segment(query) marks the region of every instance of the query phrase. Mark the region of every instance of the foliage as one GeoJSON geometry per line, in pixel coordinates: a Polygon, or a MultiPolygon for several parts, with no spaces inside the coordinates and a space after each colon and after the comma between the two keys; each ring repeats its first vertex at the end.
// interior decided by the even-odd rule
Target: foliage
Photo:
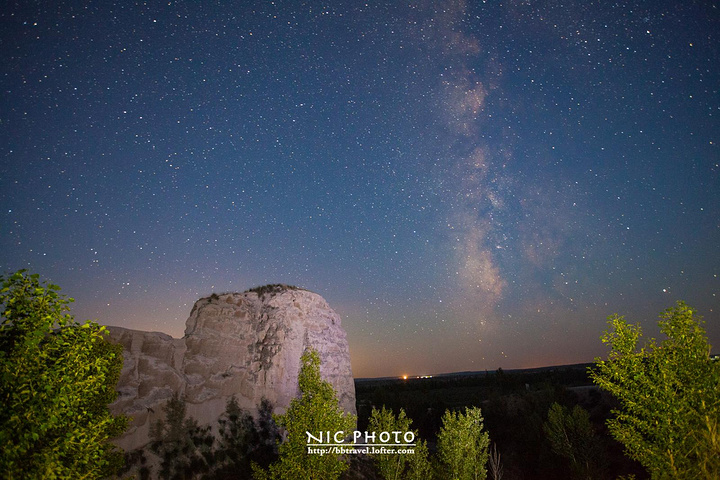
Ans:
{"type": "MultiPolygon", "coordinates": [[[[495,372],[441,376],[419,379],[364,379],[356,382],[359,430],[366,431],[372,407],[384,405],[398,412],[401,407],[413,421],[412,426],[420,431],[420,436],[433,445],[441,425],[441,417],[447,408],[458,410],[481,403],[485,429],[492,433],[492,439],[502,457],[503,478],[557,478],[557,474],[569,468],[568,460],[553,453],[543,428],[551,405],[555,402],[571,408],[578,403],[589,412],[591,421],[599,440],[600,448],[595,464],[602,466],[602,470],[593,473],[600,478],[616,478],[620,475],[634,473],[639,478],[644,478],[642,466],[622,453],[622,446],[609,436],[605,423],[611,409],[618,404],[610,395],[601,394],[598,388],[567,389],[590,384],[587,368],[590,364],[579,364],[517,371],[504,371],[501,380],[495,372]]],[[[488,466],[488,478],[492,478],[492,459],[488,466]]]]}
{"type": "Polygon", "coordinates": [[[279,437],[277,429],[271,416],[272,406],[267,399],[263,399],[258,409],[258,418],[256,422],[248,412],[240,408],[237,399],[233,396],[228,402],[224,413],[218,421],[219,427],[219,436],[217,448],[214,453],[215,462],[212,470],[211,479],[251,479],[251,461],[266,468],[277,456],[275,445],[279,437]]]}
{"type": "Polygon", "coordinates": [[[160,478],[171,480],[180,480],[188,478],[194,478],[195,474],[207,473],[214,462],[213,451],[214,438],[210,432],[210,427],[200,427],[195,419],[186,415],[186,403],[176,392],[163,407],[165,415],[165,420],[158,420],[152,427],[150,432],[151,442],[150,449],[161,458],[160,478]]]}
{"type": "Polygon", "coordinates": [[[5,279],[1,278],[0,303],[3,315],[0,333],[0,470],[7,479],[97,478],[111,474],[120,466],[122,454],[106,441],[124,432],[127,424],[126,417],[111,415],[107,406],[118,396],[115,390],[122,367],[122,347],[108,342],[106,328],[92,322],[78,324],[68,312],[72,300],[60,295],[58,286],[40,283],[38,274],[28,275],[22,270],[5,279]]]}
{"type": "MultiPolygon", "coordinates": [[[[391,410],[383,407],[379,411],[373,407],[370,418],[368,427],[368,431],[379,433],[380,432],[391,432],[398,431],[403,433],[410,431],[411,420],[405,414],[404,410],[401,409],[397,418],[391,410]]],[[[409,455],[397,454],[375,454],[373,458],[382,477],[387,480],[395,480],[404,478],[403,473],[405,470],[409,455]]]]}
{"type": "Polygon", "coordinates": [[[665,311],[659,323],[662,333],[668,337],[659,345],[654,338],[638,351],[638,342],[642,335],[640,325],[630,325],[621,317],[616,315],[609,317],[610,328],[602,337],[603,342],[612,348],[606,361],[596,359],[597,367],[591,374],[595,383],[619,399],[622,408],[613,412],[615,417],[608,421],[609,432],[623,444],[629,456],[639,461],[650,473],[653,478],[720,478],[720,438],[718,430],[720,415],[720,364],[709,356],[710,349],[705,332],[693,309],[679,301],[676,306],[665,311]]]}
{"type": "Polygon", "coordinates": [[[481,410],[477,407],[466,408],[464,414],[447,410],[443,416],[443,425],[438,436],[437,446],[439,459],[447,478],[455,480],[478,479],[485,479],[487,475],[486,465],[488,461],[489,434],[483,430],[483,419],[481,410]]]}
{"type": "Polygon", "coordinates": [[[258,408],[258,413],[255,425],[255,433],[253,437],[253,449],[251,455],[251,461],[264,468],[268,467],[272,463],[278,459],[278,445],[281,439],[280,433],[272,413],[273,407],[270,401],[263,397],[258,408]]]}
{"type": "Polygon", "coordinates": [[[232,396],[227,403],[224,414],[218,419],[219,429],[219,435],[217,449],[215,453],[214,478],[249,478],[250,466],[249,456],[255,429],[254,421],[251,415],[239,407],[236,397],[232,396]],[[246,476],[242,475],[247,472],[246,476]]]}
{"type": "Polygon", "coordinates": [[[432,467],[429,458],[429,452],[426,441],[419,439],[416,434],[416,445],[414,453],[407,458],[408,467],[406,471],[406,476],[401,478],[409,480],[427,480],[432,478],[432,467]]]}
{"type": "Polygon", "coordinates": [[[548,412],[548,419],[544,426],[544,430],[554,452],[559,455],[569,459],[573,472],[580,478],[586,479],[593,478],[593,474],[598,469],[594,461],[598,456],[599,445],[587,411],[578,405],[575,405],[572,411],[554,402],[548,412]]]}
{"type": "Polygon", "coordinates": [[[148,460],[145,449],[141,449],[143,448],[125,452],[124,467],[117,472],[117,476],[124,479],[127,478],[131,478],[134,480],[149,480],[151,477],[151,468],[148,464],[148,460]],[[133,469],[136,474],[130,477],[127,476],[133,469]]]}
{"type": "MultiPolygon", "coordinates": [[[[156,453],[162,459],[160,478],[201,478],[205,480],[236,480],[252,478],[251,467],[253,463],[265,467],[277,459],[277,441],[281,438],[272,416],[272,404],[264,397],[258,407],[258,414],[256,419],[242,409],[234,396],[229,399],[217,422],[217,437],[212,436],[211,427],[198,427],[197,422],[186,415],[185,402],[176,394],[164,407],[165,419],[152,425],[150,450],[156,453]]],[[[127,453],[125,470],[119,472],[121,477],[133,471],[140,479],[150,478],[151,474],[144,448],[127,453]]]]}
{"type": "Polygon", "coordinates": [[[319,354],[314,349],[307,349],[301,357],[301,367],[298,378],[300,397],[293,399],[286,413],[275,417],[276,424],[287,431],[287,439],[279,447],[280,458],[265,471],[255,464],[253,468],[255,476],[261,479],[304,480],[330,480],[338,478],[341,473],[347,469],[347,464],[337,455],[330,453],[323,455],[309,454],[306,447],[307,437],[306,432],[345,432],[349,434],[355,427],[356,420],[354,416],[343,412],[331,384],[321,379],[319,354]]]}
{"type": "Polygon", "coordinates": [[[273,295],[282,292],[286,290],[305,290],[303,289],[292,285],[282,284],[269,284],[267,285],[259,286],[247,290],[242,293],[247,293],[252,292],[256,293],[261,299],[265,297],[265,295],[273,295]]]}

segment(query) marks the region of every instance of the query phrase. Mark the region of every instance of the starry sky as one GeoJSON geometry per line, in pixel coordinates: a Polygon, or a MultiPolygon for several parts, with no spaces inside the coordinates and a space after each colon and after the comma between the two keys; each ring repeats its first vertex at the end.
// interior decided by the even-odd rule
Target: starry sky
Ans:
{"type": "Polygon", "coordinates": [[[0,85],[0,271],[7,273],[24,268],[62,286],[78,319],[181,336],[194,301],[213,292],[238,291],[269,283],[295,284],[321,294],[344,319],[355,377],[519,368],[590,361],[607,351],[599,340],[609,314],[621,313],[656,337],[658,314],[682,298],[704,316],[711,344],[720,348],[720,4],[713,1],[386,1],[222,1],[68,2],[7,2],[0,13],[0,85]]]}

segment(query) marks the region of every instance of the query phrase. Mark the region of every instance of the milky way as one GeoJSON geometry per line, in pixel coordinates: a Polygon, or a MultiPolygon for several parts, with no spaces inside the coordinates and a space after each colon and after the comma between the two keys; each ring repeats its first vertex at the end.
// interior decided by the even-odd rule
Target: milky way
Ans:
{"type": "Polygon", "coordinates": [[[213,292],[240,291],[266,283],[289,283],[321,293],[344,319],[356,377],[524,367],[590,361],[605,351],[599,340],[608,315],[621,312],[656,336],[656,316],[682,298],[704,315],[711,343],[720,343],[720,152],[720,13],[713,3],[478,2],[236,2],[94,3],[70,1],[53,6],[21,4],[3,8],[0,130],[3,160],[0,166],[0,272],[25,268],[59,284],[76,300],[73,311],[78,318],[181,336],[194,300],[213,292]]]}

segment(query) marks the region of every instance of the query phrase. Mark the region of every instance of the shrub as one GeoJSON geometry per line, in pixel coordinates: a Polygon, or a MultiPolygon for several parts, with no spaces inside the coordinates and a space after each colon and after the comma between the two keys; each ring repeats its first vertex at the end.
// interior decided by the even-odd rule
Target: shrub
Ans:
{"type": "Polygon", "coordinates": [[[210,434],[210,427],[200,427],[194,418],[186,416],[186,403],[176,392],[163,407],[165,419],[158,420],[152,427],[150,432],[151,442],[150,449],[161,458],[160,478],[167,479],[181,479],[201,473],[207,473],[214,462],[213,449],[214,437],[210,434]]]}
{"type": "Polygon", "coordinates": [[[288,439],[279,446],[280,459],[265,470],[256,465],[253,469],[255,476],[260,479],[305,480],[332,480],[337,478],[347,469],[347,465],[341,457],[330,452],[324,455],[308,454],[307,449],[307,432],[345,432],[349,434],[355,427],[356,420],[354,416],[343,412],[340,406],[335,392],[331,384],[321,379],[319,354],[314,349],[307,349],[301,357],[301,367],[298,379],[300,393],[300,397],[293,399],[286,413],[274,417],[278,426],[286,430],[288,439]]]}
{"type": "MultiPolygon", "coordinates": [[[[411,420],[405,416],[405,412],[401,409],[397,418],[391,410],[382,407],[381,411],[373,408],[369,420],[368,431],[377,433],[399,431],[404,433],[410,431],[411,420]]],[[[394,480],[405,478],[403,474],[409,459],[410,455],[394,454],[377,454],[372,457],[380,473],[385,480],[394,480]]]]}
{"type": "Polygon", "coordinates": [[[3,317],[0,326],[0,444],[0,470],[6,479],[49,478],[98,478],[115,472],[122,464],[122,453],[106,441],[121,434],[127,427],[126,417],[111,415],[107,406],[117,397],[116,387],[122,367],[122,346],[111,344],[106,337],[107,329],[93,322],[78,324],[68,312],[71,300],[57,294],[60,289],[57,285],[41,285],[38,275],[27,275],[22,270],[5,279],[1,278],[0,302],[3,317]]]}
{"type": "Polygon", "coordinates": [[[628,324],[623,317],[616,315],[609,317],[610,328],[602,337],[602,341],[612,347],[607,360],[596,359],[597,364],[591,375],[595,383],[619,399],[622,408],[613,411],[615,416],[608,421],[609,431],[625,448],[628,455],[642,464],[654,478],[720,478],[720,364],[709,356],[710,348],[700,320],[692,309],[683,302],[678,302],[676,306],[665,311],[659,323],[662,333],[667,337],[660,345],[652,338],[645,347],[638,349],[638,342],[642,335],[641,326],[628,324]]]}
{"type": "Polygon", "coordinates": [[[599,457],[599,445],[587,411],[578,405],[575,405],[572,411],[554,402],[548,412],[547,422],[543,426],[544,430],[554,452],[570,461],[571,468],[578,478],[588,479],[593,477],[594,472],[598,470],[595,460],[599,457]]]}
{"type": "Polygon", "coordinates": [[[489,457],[489,434],[483,430],[483,417],[479,407],[466,408],[465,413],[454,412],[449,410],[443,415],[443,424],[437,442],[438,456],[445,476],[449,479],[456,480],[485,479],[487,475],[486,465],[489,457]]]}

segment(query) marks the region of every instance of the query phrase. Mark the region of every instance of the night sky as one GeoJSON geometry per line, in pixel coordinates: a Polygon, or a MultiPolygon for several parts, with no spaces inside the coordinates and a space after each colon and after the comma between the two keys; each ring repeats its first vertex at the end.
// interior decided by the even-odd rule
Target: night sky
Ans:
{"type": "Polygon", "coordinates": [[[715,351],[720,345],[720,7],[713,1],[599,2],[595,1],[360,2],[320,1],[6,2],[1,11],[0,198],[0,273],[26,268],[59,285],[73,298],[76,319],[181,335],[194,301],[213,292],[240,291],[270,282],[297,285],[321,294],[343,318],[356,377],[504,369],[591,361],[607,351],[599,340],[609,314],[621,313],[656,337],[658,313],[682,299],[700,311],[715,351]]]}

